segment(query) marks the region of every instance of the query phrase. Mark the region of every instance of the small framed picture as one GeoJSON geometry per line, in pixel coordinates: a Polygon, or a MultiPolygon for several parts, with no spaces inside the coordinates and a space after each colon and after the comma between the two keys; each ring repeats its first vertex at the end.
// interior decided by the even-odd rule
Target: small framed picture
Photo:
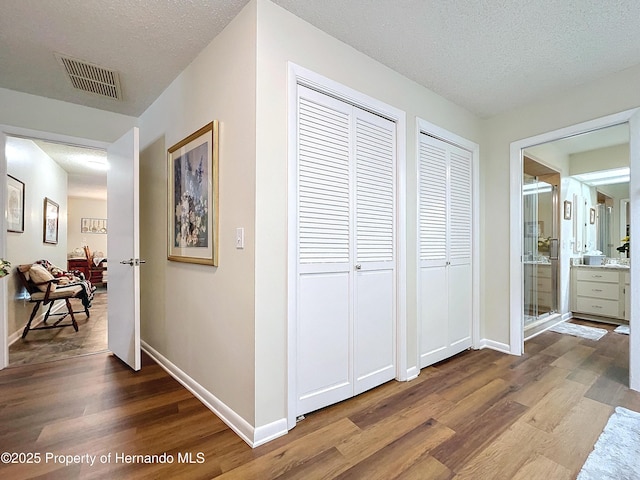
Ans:
{"type": "Polygon", "coordinates": [[[594,208],[590,208],[590,224],[595,224],[596,214],[596,212],[594,208]]]}
{"type": "Polygon", "coordinates": [[[565,199],[564,204],[564,219],[569,220],[572,218],[572,202],[565,199]]]}
{"type": "Polygon", "coordinates": [[[44,202],[44,209],[43,216],[44,220],[43,225],[43,242],[49,244],[58,244],[58,227],[59,205],[50,199],[45,197],[44,202]]]}
{"type": "Polygon", "coordinates": [[[7,223],[7,229],[9,232],[24,233],[24,216],[25,194],[25,184],[16,178],[8,174],[7,187],[7,209],[6,213],[7,223]]]}

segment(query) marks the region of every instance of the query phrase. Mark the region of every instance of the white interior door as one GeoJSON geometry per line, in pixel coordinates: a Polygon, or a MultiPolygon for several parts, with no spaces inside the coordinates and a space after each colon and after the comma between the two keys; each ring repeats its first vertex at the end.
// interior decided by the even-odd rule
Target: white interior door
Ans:
{"type": "MultiPolygon", "coordinates": [[[[6,135],[0,130],[0,176],[3,180],[0,184],[0,206],[3,213],[0,217],[0,234],[3,240],[0,246],[0,258],[5,258],[6,250],[6,223],[4,214],[6,207],[7,196],[6,185],[7,164],[5,156],[6,135]]],[[[8,279],[0,280],[0,338],[2,342],[0,345],[0,369],[7,367],[9,362],[8,343],[8,324],[7,315],[8,311],[7,304],[7,283],[8,279]]]]}
{"type": "Polygon", "coordinates": [[[140,338],[140,295],[139,254],[139,129],[135,127],[108,148],[108,159],[110,166],[107,177],[108,239],[108,338],[108,349],[135,370],[141,369],[140,338]]]}
{"type": "Polygon", "coordinates": [[[355,122],[355,217],[354,222],[355,252],[354,347],[355,395],[395,378],[396,275],[395,234],[396,212],[396,136],[395,125],[392,121],[359,109],[354,109],[355,122]]]}
{"type": "Polygon", "coordinates": [[[472,302],[473,298],[472,277],[472,157],[471,152],[425,134],[420,134],[419,195],[420,295],[419,299],[420,339],[420,368],[426,367],[460,352],[472,345],[472,302]]]}
{"type": "Polygon", "coordinates": [[[395,239],[396,205],[396,144],[394,123],[324,94],[299,86],[298,119],[298,214],[298,252],[296,358],[296,416],[351,397],[395,377],[396,273],[395,239]]]}
{"type": "Polygon", "coordinates": [[[353,395],[352,346],[352,281],[353,259],[351,249],[351,147],[352,140],[351,121],[352,106],[301,86],[298,106],[298,213],[298,261],[296,358],[296,415],[303,414],[348,398],[353,395]]]}

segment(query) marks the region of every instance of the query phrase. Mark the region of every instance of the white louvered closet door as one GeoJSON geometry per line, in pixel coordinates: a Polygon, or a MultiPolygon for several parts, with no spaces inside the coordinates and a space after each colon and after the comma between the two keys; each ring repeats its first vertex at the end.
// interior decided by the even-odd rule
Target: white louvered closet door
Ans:
{"type": "Polygon", "coordinates": [[[318,92],[300,86],[298,100],[298,264],[296,350],[296,414],[300,415],[343,400],[394,377],[395,299],[395,124],[318,92]]]}
{"type": "Polygon", "coordinates": [[[420,364],[422,368],[454,355],[471,346],[472,336],[472,203],[472,156],[471,152],[421,133],[419,157],[419,231],[420,263],[419,314],[421,331],[420,342],[420,364]]]}
{"type": "Polygon", "coordinates": [[[395,269],[396,261],[395,253],[396,193],[395,189],[396,151],[395,124],[388,120],[355,108],[355,236],[356,242],[354,336],[355,394],[360,393],[395,378],[395,331],[396,317],[395,269]]]}

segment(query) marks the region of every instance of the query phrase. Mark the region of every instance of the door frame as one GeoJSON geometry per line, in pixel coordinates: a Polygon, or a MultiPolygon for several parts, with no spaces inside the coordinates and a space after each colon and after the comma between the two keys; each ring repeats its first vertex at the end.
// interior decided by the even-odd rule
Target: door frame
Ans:
{"type": "MultiPolygon", "coordinates": [[[[6,144],[6,137],[18,137],[30,139],[35,139],[67,144],[82,147],[107,150],[109,143],[100,141],[92,140],[60,134],[7,125],[0,125],[0,136],[4,137],[4,144],[6,144]]],[[[6,368],[9,363],[8,327],[7,290],[7,286],[6,281],[0,281],[0,370],[6,368]]],[[[6,252],[6,241],[7,235],[4,215],[0,215],[0,238],[2,238],[2,244],[0,248],[0,255],[3,259],[6,252]]],[[[7,169],[7,163],[4,149],[0,149],[0,176],[6,179],[7,169]]],[[[6,182],[0,182],[0,203],[1,211],[4,212],[6,208],[6,182]]]]}
{"type": "MultiPolygon", "coordinates": [[[[471,165],[472,169],[472,193],[471,197],[472,207],[472,250],[471,254],[472,282],[472,348],[477,349],[488,345],[481,344],[480,337],[480,266],[479,259],[480,255],[479,222],[480,214],[479,173],[479,144],[469,140],[421,118],[416,118],[416,151],[417,177],[416,192],[420,191],[419,183],[420,179],[419,169],[420,135],[425,134],[472,153],[471,165]]],[[[418,334],[416,340],[416,348],[417,352],[416,361],[417,369],[416,376],[419,372],[420,368],[422,326],[418,316],[418,334]]],[[[416,235],[416,250],[418,257],[416,268],[416,280],[420,283],[420,238],[416,235]]],[[[415,225],[420,225],[420,212],[418,207],[416,214],[415,225]]],[[[421,300],[418,295],[416,309],[417,313],[421,311],[421,300]]],[[[420,287],[418,283],[416,292],[420,292],[420,287]]]]}
{"type": "Polygon", "coordinates": [[[297,334],[297,261],[297,154],[297,85],[303,85],[393,121],[396,126],[396,257],[396,379],[401,381],[408,380],[410,373],[407,369],[406,266],[406,219],[406,112],[378,100],[291,62],[288,62],[288,105],[287,109],[288,151],[288,229],[287,308],[287,418],[288,430],[296,426],[297,358],[296,346],[297,334]]]}
{"type": "MultiPolygon", "coordinates": [[[[509,283],[510,297],[510,354],[522,355],[524,348],[524,330],[522,306],[523,296],[523,271],[521,259],[522,252],[523,218],[521,196],[523,164],[523,150],[529,147],[612,126],[629,123],[630,143],[630,167],[631,171],[630,188],[630,200],[640,205],[640,108],[634,108],[555,130],[510,143],[510,279],[509,283]]],[[[640,329],[631,328],[629,352],[630,356],[630,388],[640,391],[640,329]]],[[[631,297],[630,323],[636,319],[636,312],[640,312],[640,294],[631,297]]],[[[632,262],[630,270],[631,276],[631,291],[640,276],[640,262],[632,262]]],[[[640,258],[640,242],[631,242],[631,258],[640,258]]],[[[631,236],[640,237],[640,221],[632,221],[631,226],[631,236]]]]}

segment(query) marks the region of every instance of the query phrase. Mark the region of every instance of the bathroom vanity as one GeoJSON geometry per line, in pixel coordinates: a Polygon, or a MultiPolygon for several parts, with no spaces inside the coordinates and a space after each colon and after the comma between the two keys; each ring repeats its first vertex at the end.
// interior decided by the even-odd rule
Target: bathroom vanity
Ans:
{"type": "Polygon", "coordinates": [[[573,265],[571,269],[571,308],[574,317],[616,324],[628,324],[629,318],[628,314],[630,295],[629,291],[630,273],[628,266],[615,266],[605,265],[601,266],[573,265]]]}

